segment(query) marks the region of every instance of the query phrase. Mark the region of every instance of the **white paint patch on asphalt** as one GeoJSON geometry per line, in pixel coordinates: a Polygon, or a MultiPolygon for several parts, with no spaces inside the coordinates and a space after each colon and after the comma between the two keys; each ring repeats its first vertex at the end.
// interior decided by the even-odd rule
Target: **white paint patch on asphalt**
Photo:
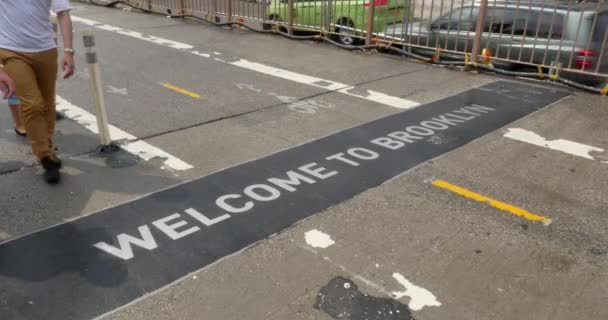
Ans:
{"type": "Polygon", "coordinates": [[[509,128],[507,133],[504,134],[504,137],[549,149],[592,160],[595,160],[593,156],[589,153],[594,152],[604,152],[604,149],[568,140],[561,139],[553,140],[548,140],[540,135],[531,131],[519,128],[509,128]]]}
{"type": "Polygon", "coordinates": [[[127,88],[119,88],[112,86],[108,86],[110,85],[106,86],[107,92],[108,93],[115,94],[128,95],[128,93],[127,88]]]}
{"type": "Polygon", "coordinates": [[[72,21],[78,22],[90,26],[103,30],[127,36],[141,40],[165,46],[180,50],[188,50],[193,48],[193,45],[185,44],[180,42],[169,40],[164,38],[147,35],[134,31],[125,29],[118,27],[105,24],[92,20],[74,16],[72,16],[72,21]]]}
{"type": "Polygon", "coordinates": [[[246,89],[257,93],[262,93],[262,91],[261,89],[257,89],[254,85],[248,84],[244,84],[239,83],[235,84],[236,87],[242,90],[242,89],[246,89]]]}
{"type": "MultiPolygon", "coordinates": [[[[336,107],[333,104],[315,100],[311,99],[300,100],[296,97],[284,96],[271,92],[268,92],[264,94],[274,97],[284,103],[288,104],[287,107],[290,110],[301,113],[310,114],[316,114],[319,109],[330,109],[336,107]]],[[[260,89],[256,88],[254,85],[246,84],[235,84],[237,88],[242,89],[246,89],[253,92],[260,93],[264,92],[260,89]]]]}
{"type": "Polygon", "coordinates": [[[420,105],[419,103],[409,100],[393,96],[388,95],[383,93],[371,90],[366,90],[366,95],[349,92],[356,87],[349,87],[342,89],[338,90],[338,92],[346,94],[355,97],[359,98],[364,99],[378,103],[401,109],[410,109],[420,105]]]}
{"type": "Polygon", "coordinates": [[[299,83],[305,84],[320,88],[339,92],[351,96],[401,109],[409,109],[420,105],[419,103],[371,90],[366,90],[367,94],[361,94],[349,92],[356,88],[346,84],[333,81],[297,73],[274,67],[269,66],[247,60],[241,59],[234,62],[230,62],[229,64],[250,70],[299,83]]]}
{"type": "MultiPolygon", "coordinates": [[[[436,306],[442,306],[433,293],[426,289],[415,285],[399,273],[393,273],[393,277],[402,285],[405,290],[389,292],[382,286],[350,270],[343,265],[335,262],[327,256],[323,256],[323,260],[326,261],[357,280],[385,295],[398,300],[404,297],[409,297],[410,299],[408,306],[411,310],[417,311],[421,310],[425,307],[436,306]]],[[[327,240],[328,237],[331,242],[331,246],[335,243],[325,234],[315,229],[305,233],[307,244],[312,247],[316,247],[309,242],[309,233],[311,238],[315,238],[312,243],[322,242],[327,240]],[[319,240],[315,239],[319,236],[319,240]]],[[[309,247],[298,245],[300,247],[318,256],[319,254],[316,250],[309,247]]],[[[375,264],[375,268],[379,268],[380,264],[375,264]]]]}
{"type": "Polygon", "coordinates": [[[402,291],[391,292],[396,299],[400,299],[407,296],[411,299],[408,305],[411,310],[418,311],[422,309],[427,306],[441,306],[441,304],[434,295],[429,290],[415,285],[408,280],[402,275],[398,273],[393,273],[393,277],[406,289],[402,291]]]}
{"type": "MultiPolygon", "coordinates": [[[[353,272],[345,267],[345,266],[335,262],[328,257],[324,255],[323,260],[334,266],[338,268],[343,272],[347,273],[348,275],[372,288],[385,295],[393,298],[393,295],[381,286],[366,278],[358,274],[353,272]]],[[[310,252],[316,256],[320,256],[319,255],[318,251],[308,246],[298,245],[298,246],[306,251],[310,252]]]]}
{"type": "Polygon", "coordinates": [[[374,289],[381,293],[386,295],[390,297],[392,297],[393,296],[380,285],[366,278],[365,277],[353,272],[344,266],[331,260],[329,257],[326,256],[322,258],[324,260],[336,267],[338,267],[341,271],[346,273],[350,275],[354,279],[363,283],[369,287],[374,289]]]}
{"type": "Polygon", "coordinates": [[[351,86],[336,82],[326,80],[319,78],[298,73],[250,61],[241,58],[240,60],[228,63],[229,64],[256,72],[291,81],[303,84],[305,84],[334,91],[347,88],[351,88],[351,86]]]}
{"type": "Polygon", "coordinates": [[[192,51],[188,51],[191,53],[195,55],[196,55],[206,58],[210,58],[211,56],[210,54],[206,53],[202,53],[198,51],[194,50],[192,51]]]}
{"type": "MultiPolygon", "coordinates": [[[[169,168],[180,171],[192,169],[193,166],[170,154],[144,141],[138,140],[138,138],[112,125],[109,125],[110,136],[113,141],[125,140],[129,142],[121,144],[121,148],[137,156],[146,161],[157,158],[165,159],[163,169],[169,168]]],[[[82,125],[94,134],[98,134],[97,120],[96,116],[58,96],[56,98],[57,106],[57,110],[61,112],[67,117],[82,125]]]]}
{"type": "MultiPolygon", "coordinates": [[[[417,102],[389,95],[379,92],[367,89],[365,94],[355,93],[351,92],[355,87],[346,84],[302,74],[242,59],[230,62],[218,58],[214,58],[215,61],[223,63],[279,78],[324,89],[339,92],[350,96],[355,97],[401,109],[408,109],[421,105],[417,102]]],[[[193,50],[194,46],[192,45],[149,35],[145,35],[139,32],[134,31],[75,16],[72,16],[72,20],[90,26],[107,31],[149,42],[184,51],[199,56],[207,58],[211,58],[210,54],[200,52],[193,50]]],[[[213,55],[222,55],[218,52],[214,52],[213,55]]]]}
{"type": "Polygon", "coordinates": [[[325,249],[335,244],[335,242],[329,235],[318,230],[314,229],[309,231],[305,233],[305,237],[306,243],[310,246],[314,248],[321,248],[325,249]]]}

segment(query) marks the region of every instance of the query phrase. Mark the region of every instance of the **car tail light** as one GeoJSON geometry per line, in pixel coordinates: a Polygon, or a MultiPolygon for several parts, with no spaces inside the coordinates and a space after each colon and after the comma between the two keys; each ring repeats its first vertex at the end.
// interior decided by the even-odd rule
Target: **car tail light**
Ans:
{"type": "Polygon", "coordinates": [[[591,57],[595,56],[594,52],[591,50],[581,49],[576,52],[577,56],[582,57],[591,57]]]}
{"type": "MultiPolygon", "coordinates": [[[[375,7],[384,6],[388,6],[388,0],[375,0],[375,7]]],[[[367,2],[363,4],[365,7],[369,7],[371,3],[367,2]]]]}
{"type": "Polygon", "coordinates": [[[590,61],[584,61],[580,60],[582,61],[577,61],[576,64],[577,68],[589,68],[593,66],[593,63],[590,61]]]}
{"type": "Polygon", "coordinates": [[[593,67],[593,63],[594,62],[587,60],[592,58],[596,55],[595,54],[592,50],[584,49],[580,49],[576,51],[577,59],[576,64],[577,68],[583,69],[585,68],[589,68],[593,67]]]}

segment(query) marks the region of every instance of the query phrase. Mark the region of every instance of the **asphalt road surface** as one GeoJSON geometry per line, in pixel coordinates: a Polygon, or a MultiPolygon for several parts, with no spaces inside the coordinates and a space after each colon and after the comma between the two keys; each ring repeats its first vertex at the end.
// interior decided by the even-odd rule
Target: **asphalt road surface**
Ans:
{"type": "Polygon", "coordinates": [[[63,181],[57,186],[45,186],[26,142],[14,135],[8,110],[0,110],[0,242],[0,319],[112,319],[116,320],[205,319],[290,319],[478,319],[509,320],[608,319],[608,214],[608,134],[608,103],[606,98],[543,83],[449,70],[384,55],[343,51],[325,44],[293,40],[236,29],[228,30],[198,23],[81,4],[74,11],[78,72],[74,79],[59,82],[58,107],[68,117],[58,123],[57,140],[65,164],[63,181]],[[100,154],[88,73],[80,33],[91,28],[95,34],[112,137],[122,148],[116,153],[100,154]]]}

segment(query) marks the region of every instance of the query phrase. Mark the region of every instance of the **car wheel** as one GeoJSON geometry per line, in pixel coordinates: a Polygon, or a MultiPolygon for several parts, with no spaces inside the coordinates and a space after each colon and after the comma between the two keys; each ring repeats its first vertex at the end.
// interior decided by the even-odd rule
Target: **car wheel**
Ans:
{"type": "Polygon", "coordinates": [[[356,32],[354,29],[355,27],[353,22],[347,19],[342,19],[337,23],[339,27],[337,27],[336,31],[336,35],[339,43],[345,45],[357,45],[360,43],[360,39],[356,37],[356,32]]]}
{"type": "MultiPolygon", "coordinates": [[[[275,22],[277,22],[273,24],[269,24],[269,23],[263,25],[263,29],[266,30],[272,30],[275,25],[277,25],[276,23],[278,23],[282,22],[281,18],[277,15],[271,15],[268,19],[275,22]]],[[[287,30],[284,26],[279,25],[279,31],[280,31],[286,34],[287,30]]]]}

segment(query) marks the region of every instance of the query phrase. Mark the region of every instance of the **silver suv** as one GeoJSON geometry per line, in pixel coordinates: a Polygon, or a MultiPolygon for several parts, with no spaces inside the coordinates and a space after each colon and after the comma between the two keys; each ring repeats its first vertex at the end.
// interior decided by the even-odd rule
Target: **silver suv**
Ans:
{"type": "MultiPolygon", "coordinates": [[[[490,48],[491,53],[504,68],[514,66],[517,62],[535,65],[549,65],[560,64],[562,68],[584,71],[588,75],[579,75],[575,73],[568,73],[569,78],[589,80],[589,73],[604,75],[608,73],[608,5],[595,2],[573,3],[567,4],[547,0],[540,2],[533,0],[505,1],[489,0],[487,14],[484,19],[483,33],[481,39],[481,48],[490,48]]],[[[453,5],[449,12],[432,21],[407,23],[397,26],[387,27],[386,36],[397,38],[418,46],[413,52],[429,53],[429,48],[442,48],[448,51],[470,52],[472,48],[479,15],[479,2],[461,6],[453,5]]]]}

